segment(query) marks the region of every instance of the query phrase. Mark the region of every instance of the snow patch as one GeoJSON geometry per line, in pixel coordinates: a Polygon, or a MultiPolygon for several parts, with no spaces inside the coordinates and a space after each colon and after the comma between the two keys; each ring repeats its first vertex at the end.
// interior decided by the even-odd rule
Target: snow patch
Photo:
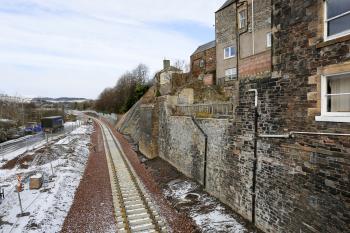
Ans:
{"type": "MultiPolygon", "coordinates": [[[[0,169],[0,185],[5,191],[5,199],[0,202],[0,232],[9,232],[13,233],[26,232],[34,233],[45,232],[59,232],[63,224],[65,218],[73,201],[75,192],[79,184],[88,158],[89,152],[90,135],[92,132],[92,126],[82,126],[74,131],[79,133],[68,134],[60,143],[51,144],[39,153],[34,153],[35,159],[28,163],[28,169],[21,169],[18,167],[8,170],[0,169]],[[15,190],[17,182],[16,176],[19,172],[23,176],[24,191],[20,193],[22,201],[23,208],[25,212],[30,212],[30,216],[19,218],[15,216],[20,212],[17,194],[15,190]],[[43,178],[43,187],[39,190],[29,190],[29,178],[35,176],[39,177],[40,174],[43,178]],[[49,179],[52,175],[56,175],[53,179],[49,179]]],[[[17,151],[13,156],[20,156],[17,151]]]]}
{"type": "Polygon", "coordinates": [[[217,200],[206,193],[199,191],[199,185],[193,181],[177,179],[168,183],[167,186],[163,191],[164,195],[171,200],[175,207],[179,209],[179,211],[186,209],[191,217],[202,232],[221,232],[244,233],[248,232],[245,226],[237,220],[237,216],[230,214],[224,206],[217,200]]]}

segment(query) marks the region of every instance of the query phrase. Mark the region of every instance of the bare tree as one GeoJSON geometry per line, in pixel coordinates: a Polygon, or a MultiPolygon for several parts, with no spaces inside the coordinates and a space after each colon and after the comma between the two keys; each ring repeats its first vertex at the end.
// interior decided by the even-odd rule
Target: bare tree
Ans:
{"type": "Polygon", "coordinates": [[[130,72],[128,71],[121,75],[116,84],[114,88],[106,88],[100,95],[96,101],[95,106],[96,110],[106,112],[122,113],[125,112],[135,104],[149,88],[149,70],[147,66],[143,64],[139,64],[137,67],[130,72]]]}
{"type": "Polygon", "coordinates": [[[184,60],[176,59],[174,63],[174,67],[175,67],[181,70],[186,73],[190,71],[190,65],[184,60]]]}

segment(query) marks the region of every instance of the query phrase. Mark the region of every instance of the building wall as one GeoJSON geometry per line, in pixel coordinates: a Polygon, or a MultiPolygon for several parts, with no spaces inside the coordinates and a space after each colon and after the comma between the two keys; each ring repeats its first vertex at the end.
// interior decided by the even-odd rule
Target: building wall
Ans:
{"type": "MultiPolygon", "coordinates": [[[[252,0],[247,0],[248,5],[244,3],[240,8],[239,6],[238,12],[244,9],[247,13],[247,28],[240,29],[240,59],[244,59],[244,58],[267,51],[270,51],[270,49],[267,45],[267,38],[266,34],[271,31],[271,0],[254,1],[254,54],[253,53],[253,45],[252,40],[253,42],[252,12],[252,0]]],[[[245,62],[240,60],[240,64],[245,62]]]]}
{"type": "MultiPolygon", "coordinates": [[[[339,39],[332,42],[323,42],[323,1],[319,0],[306,1],[302,0],[289,1],[275,0],[273,4],[273,75],[265,77],[246,77],[239,81],[239,96],[235,114],[235,120],[229,134],[232,138],[231,156],[238,158],[230,161],[235,168],[233,177],[239,177],[233,181],[231,194],[234,199],[228,204],[235,210],[250,219],[252,194],[250,188],[252,184],[252,175],[254,147],[253,141],[254,129],[254,96],[246,91],[255,87],[259,93],[259,134],[283,134],[292,131],[327,132],[350,133],[350,123],[320,122],[315,120],[315,116],[320,114],[319,91],[320,75],[325,72],[350,70],[348,63],[350,59],[349,49],[350,39],[339,39]]],[[[265,232],[347,232],[350,227],[350,194],[349,190],[350,164],[350,137],[315,135],[298,135],[288,139],[259,139],[257,153],[258,161],[256,191],[256,226],[265,232]]]]}
{"type": "Polygon", "coordinates": [[[225,70],[227,69],[236,67],[237,60],[234,58],[224,59],[224,48],[228,47],[232,45],[237,49],[236,42],[236,33],[235,35],[236,26],[235,22],[236,16],[235,4],[231,4],[231,5],[216,13],[215,16],[216,38],[216,55],[217,69],[216,71],[217,83],[220,83],[219,79],[225,78],[225,70]]]}
{"type": "Polygon", "coordinates": [[[192,55],[191,58],[191,73],[194,77],[198,77],[201,74],[206,74],[210,73],[215,75],[216,71],[216,47],[214,47],[207,50],[192,55]],[[206,62],[204,67],[200,67],[200,62],[202,59],[206,62]]]}
{"type": "MultiPolygon", "coordinates": [[[[295,131],[350,133],[350,123],[321,122],[314,119],[320,114],[320,76],[325,73],[339,71],[350,71],[350,36],[332,41],[324,42],[323,36],[323,0],[296,0],[292,1],[274,0],[272,4],[273,14],[272,30],[273,34],[272,64],[272,74],[253,75],[255,71],[250,71],[249,67],[239,64],[247,74],[231,85],[234,94],[233,102],[236,106],[232,120],[205,119],[197,120],[208,136],[208,157],[207,190],[248,220],[252,220],[252,196],[254,149],[254,94],[249,89],[257,89],[259,94],[259,103],[258,134],[280,135],[295,131]]],[[[256,226],[264,232],[283,233],[306,232],[330,232],[335,233],[348,232],[350,228],[350,137],[343,136],[307,135],[299,135],[289,138],[259,138],[257,146],[256,195],[256,226]]],[[[203,175],[204,137],[189,118],[169,115],[164,98],[158,98],[162,103],[159,109],[159,132],[158,141],[160,157],[168,161],[185,174],[202,183],[203,175]]],[[[233,38],[223,29],[224,25],[219,25],[217,41],[226,42],[233,38]]],[[[267,54],[261,53],[261,59],[246,58],[248,64],[256,64],[269,58],[267,54]]],[[[227,13],[216,14],[216,19],[228,17],[230,9],[227,13]]]]}
{"type": "MultiPolygon", "coordinates": [[[[223,80],[226,69],[237,67],[237,57],[238,59],[238,70],[239,78],[253,77],[263,75],[264,76],[271,71],[271,48],[267,47],[267,33],[271,31],[271,0],[254,1],[254,52],[253,54],[252,11],[252,0],[241,1],[237,10],[239,12],[243,10],[246,10],[247,21],[246,28],[238,29],[237,33],[239,33],[239,51],[236,58],[224,59],[224,48],[234,44],[238,52],[236,44],[236,3],[216,13],[216,39],[217,47],[216,51],[217,55],[217,84],[228,86],[235,85],[234,81],[223,80]]],[[[238,91],[237,89],[228,88],[233,92],[238,91]]]]}

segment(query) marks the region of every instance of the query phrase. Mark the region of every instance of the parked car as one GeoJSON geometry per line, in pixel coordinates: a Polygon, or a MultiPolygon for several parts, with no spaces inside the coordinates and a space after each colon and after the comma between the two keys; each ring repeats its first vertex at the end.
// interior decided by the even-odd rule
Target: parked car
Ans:
{"type": "Polygon", "coordinates": [[[64,127],[64,121],[62,116],[53,116],[49,117],[46,117],[41,119],[41,126],[44,132],[48,132],[51,133],[59,131],[63,129],[64,127]]]}
{"type": "Polygon", "coordinates": [[[25,134],[34,134],[42,131],[42,129],[41,125],[36,122],[28,122],[26,125],[25,130],[25,134]]]}

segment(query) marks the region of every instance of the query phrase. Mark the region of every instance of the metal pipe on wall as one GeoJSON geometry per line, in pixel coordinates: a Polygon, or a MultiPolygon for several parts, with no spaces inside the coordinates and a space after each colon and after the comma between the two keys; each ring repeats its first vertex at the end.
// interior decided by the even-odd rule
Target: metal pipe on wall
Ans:
{"type": "Polygon", "coordinates": [[[255,222],[256,196],[256,192],[257,172],[257,165],[258,161],[257,152],[258,130],[258,93],[257,89],[251,89],[247,91],[249,92],[253,92],[255,93],[254,104],[254,150],[253,167],[253,171],[252,190],[252,217],[251,215],[252,221],[252,223],[255,227],[255,222]]]}
{"type": "Polygon", "coordinates": [[[205,142],[204,158],[203,167],[203,179],[202,184],[203,182],[204,189],[206,189],[206,181],[207,165],[207,155],[208,145],[207,147],[208,141],[208,137],[206,133],[204,131],[199,125],[197,121],[195,120],[194,116],[191,116],[191,118],[193,122],[203,135],[205,138],[204,142],[205,142]]]}
{"type": "Polygon", "coordinates": [[[350,136],[350,134],[345,133],[340,133],[322,132],[312,132],[294,131],[290,131],[290,132],[286,134],[282,134],[278,135],[279,134],[274,135],[262,134],[258,136],[261,138],[290,138],[294,136],[292,135],[313,135],[330,136],[343,136],[347,137],[350,136]]]}

